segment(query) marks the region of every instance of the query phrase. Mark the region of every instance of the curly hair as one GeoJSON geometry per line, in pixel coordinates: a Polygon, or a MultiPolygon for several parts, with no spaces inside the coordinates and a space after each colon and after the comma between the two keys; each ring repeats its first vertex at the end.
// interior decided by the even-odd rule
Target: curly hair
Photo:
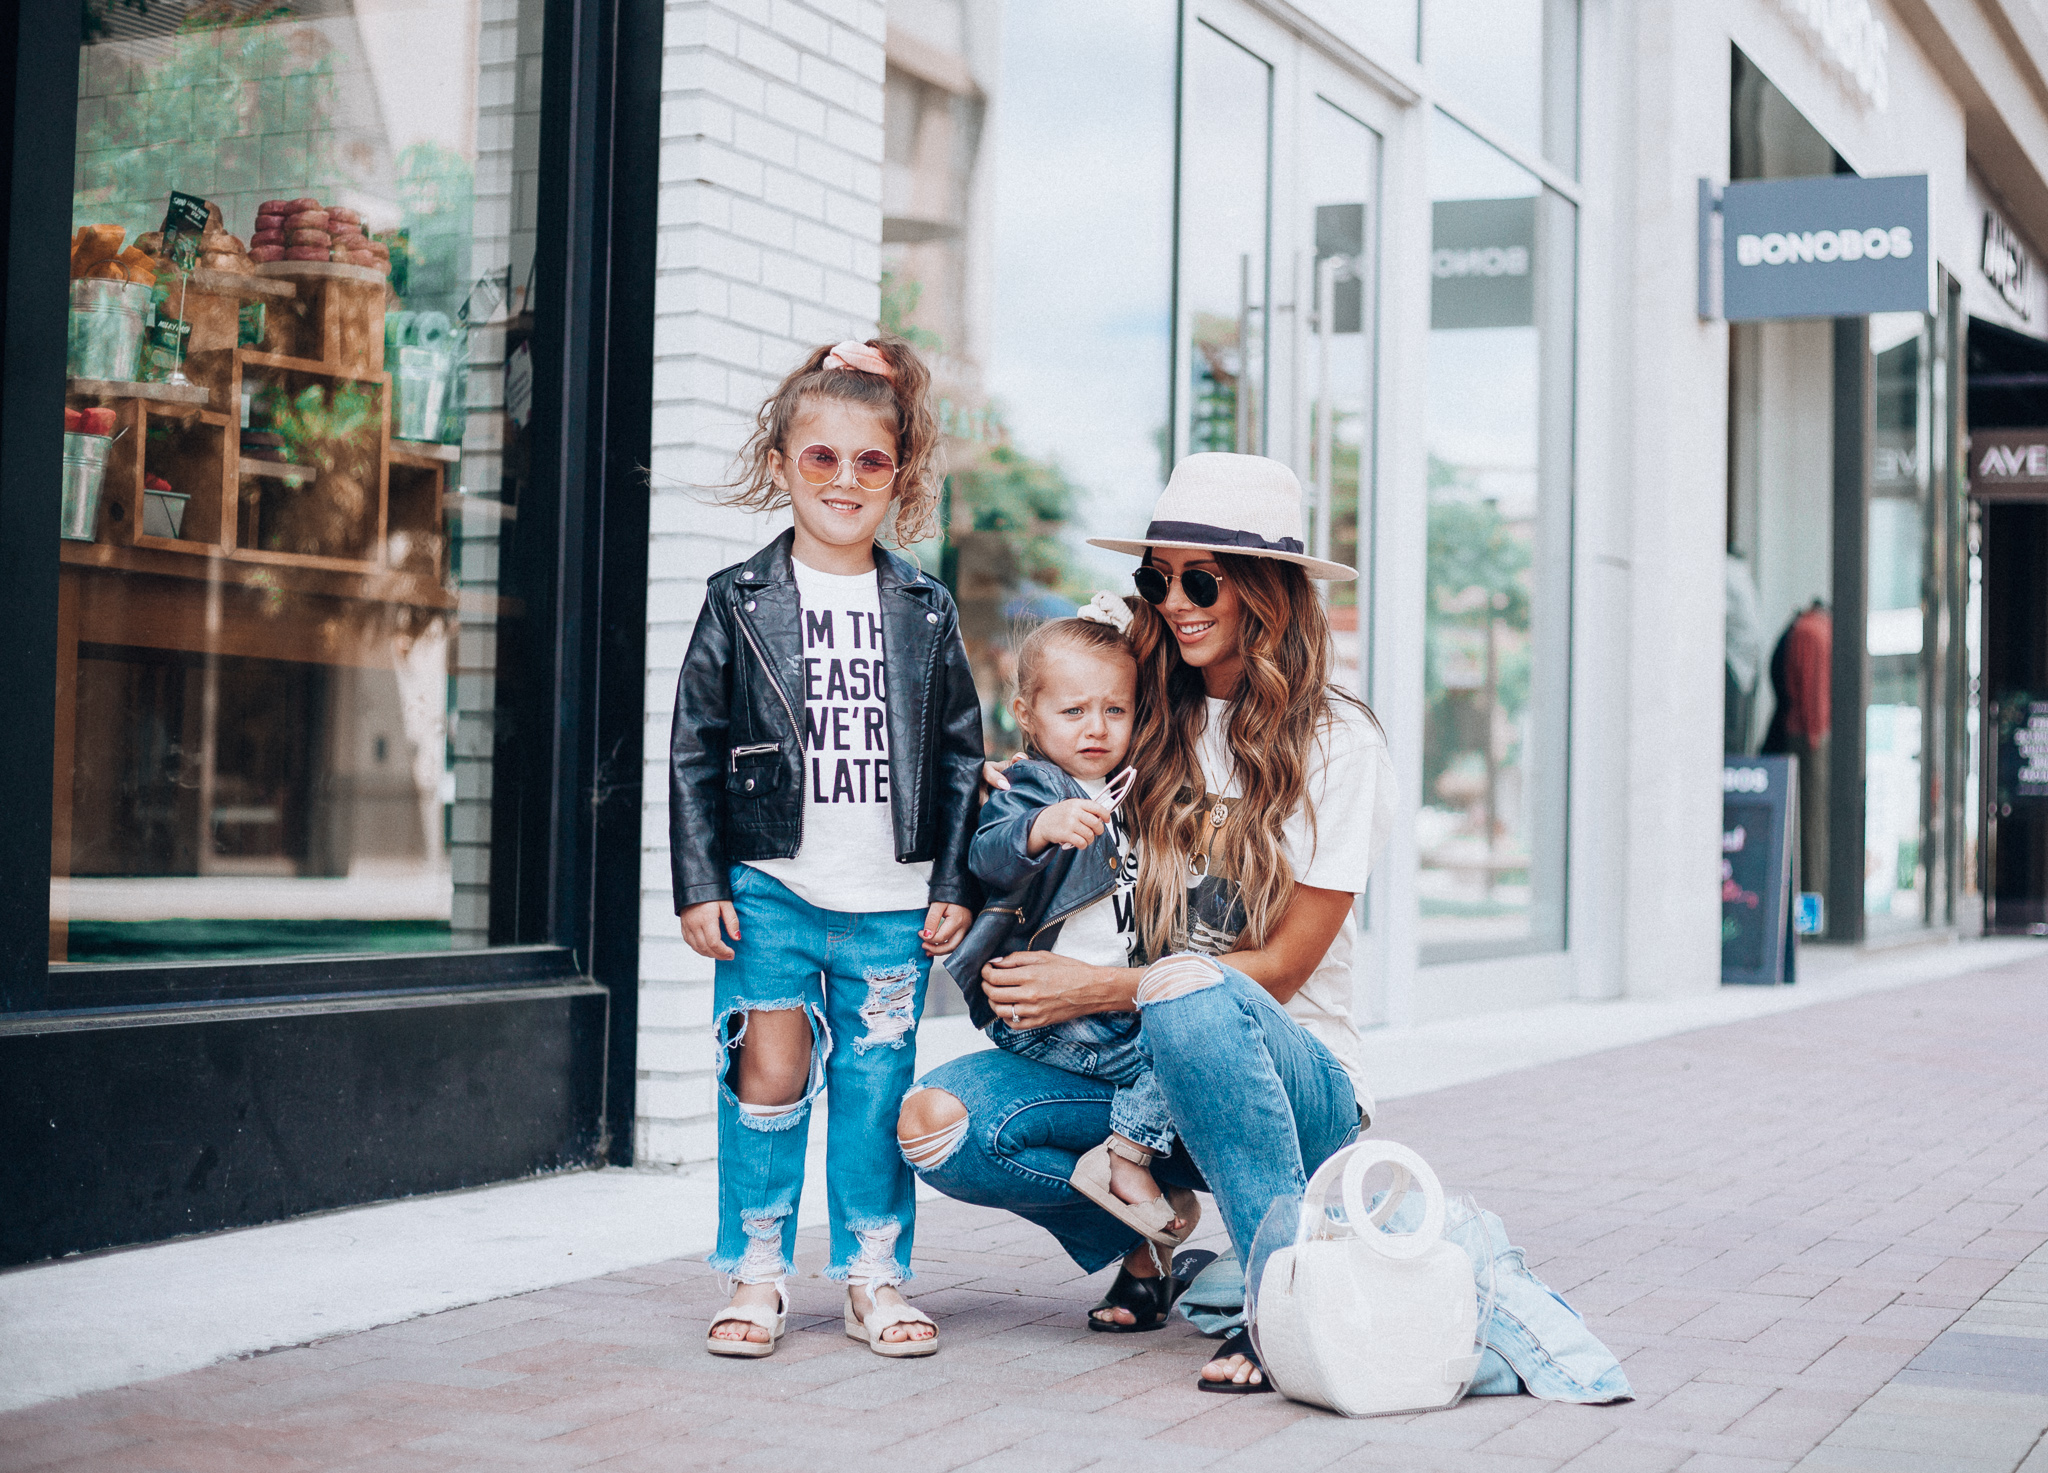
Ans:
{"type": "Polygon", "coordinates": [[[789,504],[789,495],[775,484],[773,456],[778,452],[789,459],[786,441],[792,422],[807,399],[831,399],[869,408],[895,424],[898,473],[892,488],[895,504],[892,541],[900,548],[928,539],[936,533],[943,470],[940,427],[930,402],[931,373],[914,348],[901,338],[883,334],[867,343],[893,367],[894,379],[852,369],[823,367],[834,345],[822,345],[812,350],[760,407],[754,431],[736,459],[742,471],[721,500],[752,511],[776,511],[789,504]]]}
{"type": "MultiPolygon", "coordinates": [[[[1336,717],[1332,701],[1364,705],[1329,682],[1331,655],[1328,616],[1302,568],[1282,561],[1218,553],[1216,559],[1241,596],[1243,675],[1227,706],[1226,742],[1240,790],[1213,842],[1217,872],[1237,880],[1246,922],[1238,947],[1262,948],[1291,900],[1295,881],[1283,844],[1283,823],[1306,803],[1315,745],[1336,717]]],[[[1165,615],[1148,603],[1140,603],[1130,633],[1139,667],[1138,712],[1130,750],[1145,754],[1126,809],[1136,815],[1141,862],[1136,897],[1138,929],[1145,954],[1158,957],[1188,946],[1187,883],[1208,817],[1198,745],[1208,719],[1203,673],[1183,660],[1165,615]]]]}

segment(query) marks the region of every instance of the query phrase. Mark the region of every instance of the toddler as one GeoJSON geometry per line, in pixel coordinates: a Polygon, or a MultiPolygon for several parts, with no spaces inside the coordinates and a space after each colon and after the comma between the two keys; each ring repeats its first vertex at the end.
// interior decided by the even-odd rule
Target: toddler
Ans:
{"type": "Polygon", "coordinates": [[[1078,1162],[1070,1185],[1156,1244],[1176,1246],[1193,1230],[1199,1210],[1191,1192],[1162,1195],[1147,1167],[1174,1145],[1171,1117],[1140,1042],[1141,1022],[1136,1013],[1099,1013],[1038,1027],[1022,1027],[992,1006],[981,989],[980,963],[1018,951],[1040,951],[1107,968],[1137,966],[1133,894],[1137,878],[1130,835],[1116,808],[1134,772],[1123,767],[1131,736],[1136,694],[1136,660],[1122,633],[1132,614],[1124,602],[1101,594],[1076,617],[1048,621],[1031,632],[1018,651],[1014,716],[1027,741],[1027,757],[1004,769],[1011,786],[986,802],[968,858],[971,869],[995,901],[977,922],[956,963],[945,967],[967,995],[974,1018],[1000,1048],[1082,1075],[1114,1082],[1110,1138],[1078,1162]]]}

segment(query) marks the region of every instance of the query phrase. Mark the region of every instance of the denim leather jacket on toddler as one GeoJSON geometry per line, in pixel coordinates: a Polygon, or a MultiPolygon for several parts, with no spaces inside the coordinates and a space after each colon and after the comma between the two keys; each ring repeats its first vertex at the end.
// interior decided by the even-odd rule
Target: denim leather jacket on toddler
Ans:
{"type": "Polygon", "coordinates": [[[986,1030],[996,1017],[984,994],[980,970],[991,960],[1018,951],[1050,949],[1055,943],[1064,920],[1109,894],[1116,882],[1120,859],[1113,829],[1106,828],[1088,847],[1076,851],[1052,845],[1035,857],[1028,852],[1030,830],[1040,810],[1061,801],[1088,797],[1078,780],[1044,759],[1027,759],[1004,769],[1011,788],[994,793],[983,806],[967,860],[971,871],[994,899],[980,912],[959,948],[934,964],[934,971],[944,970],[960,988],[976,1029],[986,1030]]]}

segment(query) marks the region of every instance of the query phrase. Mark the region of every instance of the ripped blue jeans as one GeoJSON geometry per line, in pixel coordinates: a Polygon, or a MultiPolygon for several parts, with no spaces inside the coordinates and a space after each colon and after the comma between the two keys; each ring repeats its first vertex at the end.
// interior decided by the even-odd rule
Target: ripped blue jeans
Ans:
{"type": "Polygon", "coordinates": [[[821,1090],[826,1093],[830,1278],[889,1285],[908,1279],[914,1227],[914,1177],[896,1145],[896,1114],[914,1073],[916,1024],[922,1009],[929,964],[920,944],[925,909],[863,914],[820,910],[757,868],[735,864],[728,880],[741,932],[733,960],[715,963],[714,1010],[719,1058],[719,1236],[710,1263],[744,1283],[771,1282],[791,1272],[811,1110],[821,1090]],[[734,1092],[737,1058],[750,1010],[803,1009],[810,1017],[813,1040],[810,1075],[801,1104],[777,1114],[748,1113],[734,1092]]]}

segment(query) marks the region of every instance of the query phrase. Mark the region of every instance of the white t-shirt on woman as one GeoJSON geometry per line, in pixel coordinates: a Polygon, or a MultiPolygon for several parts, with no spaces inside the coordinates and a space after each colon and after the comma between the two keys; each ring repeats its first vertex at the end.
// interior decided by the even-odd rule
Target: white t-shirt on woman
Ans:
{"type": "MultiPolygon", "coordinates": [[[[1354,894],[1363,893],[1374,862],[1391,833],[1394,821],[1395,779],[1385,738],[1370,716],[1349,701],[1334,698],[1327,703],[1331,719],[1322,726],[1311,749],[1305,801],[1282,825],[1282,844],[1297,884],[1354,894]]],[[[1351,1077],[1361,1105],[1370,1115],[1374,1107],[1362,1076],[1362,1045],[1352,1017],[1353,957],[1359,941],[1355,910],[1348,911],[1331,945],[1305,985],[1285,1004],[1289,1015],[1329,1048],[1351,1077]]],[[[1241,795],[1226,736],[1228,702],[1210,697],[1207,724],[1197,745],[1210,808],[1241,795]]],[[[1218,931],[1202,936],[1198,914],[1190,949],[1226,951],[1235,937],[1218,931]]],[[[1220,888],[1234,892],[1233,882],[1218,873],[1220,888]]]]}

